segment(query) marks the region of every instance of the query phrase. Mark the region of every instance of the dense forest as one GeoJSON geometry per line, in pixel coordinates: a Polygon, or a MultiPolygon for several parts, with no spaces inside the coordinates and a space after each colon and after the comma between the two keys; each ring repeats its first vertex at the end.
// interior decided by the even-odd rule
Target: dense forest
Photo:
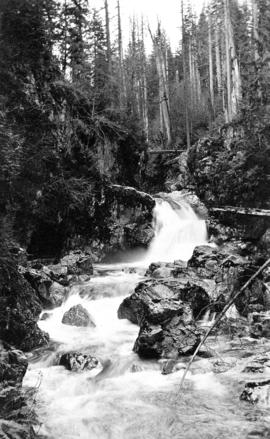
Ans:
{"type": "MultiPolygon", "coordinates": [[[[232,291],[241,287],[269,257],[270,177],[270,0],[207,0],[198,17],[189,0],[179,0],[179,43],[177,49],[172,48],[168,32],[158,18],[155,27],[149,24],[147,16],[130,16],[128,35],[120,0],[100,0],[96,8],[87,0],[0,0],[0,318],[0,336],[9,359],[7,367],[5,356],[0,357],[0,381],[21,385],[27,366],[27,360],[21,360],[11,346],[29,352],[49,343],[49,335],[36,325],[42,310],[60,306],[74,282],[84,282],[93,275],[93,264],[102,262],[112,254],[136,248],[148,249],[154,237],[153,212],[158,192],[167,201],[170,193],[182,193],[201,220],[206,221],[209,237],[215,239],[211,250],[196,250],[187,265],[151,265],[145,276],[162,280],[162,288],[175,289],[165,278],[189,278],[180,301],[186,301],[191,291],[195,298],[189,306],[196,319],[207,306],[215,313],[222,312],[232,291]],[[214,300],[204,283],[205,277],[220,293],[214,300]],[[231,257],[231,241],[241,247],[241,255],[231,257]],[[228,247],[219,254],[215,246],[225,242],[228,247]],[[221,294],[219,276],[226,285],[221,294]]],[[[140,325],[140,333],[133,350],[144,358],[172,358],[164,346],[146,346],[155,319],[132,315],[128,299],[119,307],[118,316],[140,325]]],[[[0,437],[37,438],[32,426],[36,420],[17,413],[26,402],[19,389],[3,396],[0,416],[23,424],[23,430],[13,435],[0,426],[0,437]],[[9,418],[10,407],[17,412],[9,418]]],[[[245,319],[252,312],[269,311],[269,272],[260,276],[236,303],[237,312],[245,319]]],[[[136,286],[135,301],[143,301],[142,292],[154,302],[147,283],[136,286]]],[[[199,334],[191,321],[193,343],[192,348],[198,346],[199,334]]],[[[150,305],[143,302],[136,309],[135,315],[150,305]]],[[[167,329],[161,324],[167,336],[179,323],[167,329]]],[[[180,348],[181,355],[193,352],[180,348]]],[[[173,198],[170,202],[175,207],[179,201],[173,198]]],[[[175,315],[175,301],[170,311],[175,315]]]]}
{"type": "MultiPolygon", "coordinates": [[[[103,186],[113,182],[152,191],[162,188],[168,172],[167,155],[150,155],[149,151],[161,149],[187,150],[188,164],[193,171],[199,194],[211,205],[229,204],[261,207],[267,205],[269,181],[269,21],[269,6],[267,0],[255,1],[251,9],[246,3],[215,1],[208,4],[197,19],[189,5],[182,2],[182,23],[179,32],[179,49],[173,54],[166,32],[159,22],[156,30],[148,28],[145,19],[131,18],[130,41],[122,41],[121,4],[117,2],[117,16],[111,17],[107,1],[100,10],[90,8],[87,1],[47,1],[3,0],[1,4],[0,67],[1,85],[1,234],[29,245],[33,231],[39,222],[50,222],[51,227],[69,227],[68,221],[91,215],[86,206],[91,204],[103,186]],[[153,46],[152,53],[146,53],[144,38],[150,32],[153,46]]],[[[77,223],[83,228],[83,220],[77,223]]]]}

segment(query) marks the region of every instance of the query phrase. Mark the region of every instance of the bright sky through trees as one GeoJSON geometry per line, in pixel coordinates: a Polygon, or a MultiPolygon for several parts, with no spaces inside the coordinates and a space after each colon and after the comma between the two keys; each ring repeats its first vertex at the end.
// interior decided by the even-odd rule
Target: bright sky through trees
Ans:
{"type": "MultiPolygon", "coordinates": [[[[121,12],[123,25],[123,31],[125,43],[128,41],[129,25],[129,18],[135,15],[139,18],[142,14],[148,20],[151,27],[154,31],[155,29],[159,18],[165,30],[171,42],[172,48],[174,51],[176,49],[181,38],[181,33],[180,29],[181,23],[181,17],[180,13],[181,5],[181,0],[120,0],[121,12]]],[[[199,14],[206,0],[192,0],[191,3],[194,7],[194,11],[199,14]]],[[[109,0],[110,13],[112,20],[116,13],[116,0],[109,0]]],[[[103,6],[104,2],[103,0],[95,0],[95,6],[98,8],[103,6]]],[[[149,48],[152,46],[149,40],[149,48]]]]}

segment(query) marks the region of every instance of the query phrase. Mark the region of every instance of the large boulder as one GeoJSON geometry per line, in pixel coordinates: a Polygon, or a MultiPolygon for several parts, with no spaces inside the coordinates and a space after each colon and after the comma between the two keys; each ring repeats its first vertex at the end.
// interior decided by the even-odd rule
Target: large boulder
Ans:
{"type": "Polygon", "coordinates": [[[118,317],[121,319],[125,318],[140,326],[140,331],[133,350],[143,357],[148,358],[171,357],[188,354],[195,349],[200,339],[201,332],[196,327],[193,321],[193,317],[199,315],[210,303],[210,298],[206,292],[202,287],[179,281],[166,280],[160,281],[150,280],[141,283],[137,286],[134,293],[123,301],[118,310],[118,317]]]}
{"type": "Polygon", "coordinates": [[[73,353],[68,353],[61,355],[59,363],[59,365],[64,366],[67,370],[75,372],[78,372],[89,371],[100,366],[100,363],[97,358],[93,357],[93,356],[75,352],[71,352],[73,353]]]}
{"type": "Polygon", "coordinates": [[[118,315],[119,319],[126,318],[132,322],[139,325],[145,320],[155,324],[160,323],[169,318],[186,313],[186,304],[188,304],[192,313],[190,318],[198,316],[202,310],[207,308],[210,304],[211,300],[205,289],[201,286],[180,280],[165,280],[161,281],[149,280],[139,284],[136,288],[134,293],[123,301],[118,310],[118,315]]]}
{"type": "Polygon", "coordinates": [[[140,356],[144,358],[159,358],[163,357],[168,358],[176,358],[180,355],[188,355],[194,352],[200,341],[202,333],[202,331],[196,327],[194,323],[191,322],[187,323],[183,317],[176,315],[176,316],[160,324],[155,325],[145,321],[142,325],[137,339],[134,346],[134,351],[140,356]]]}
{"type": "Polygon", "coordinates": [[[74,306],[67,311],[63,316],[62,321],[62,323],[67,325],[81,327],[89,327],[87,326],[95,327],[95,324],[87,310],[80,304],[74,306]]]}

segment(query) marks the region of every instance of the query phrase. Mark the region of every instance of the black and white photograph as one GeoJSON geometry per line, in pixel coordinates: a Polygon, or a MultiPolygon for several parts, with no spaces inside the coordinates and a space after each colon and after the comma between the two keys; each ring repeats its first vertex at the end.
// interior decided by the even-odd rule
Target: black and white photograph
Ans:
{"type": "Polygon", "coordinates": [[[0,0],[0,439],[270,439],[270,0],[0,0]]]}

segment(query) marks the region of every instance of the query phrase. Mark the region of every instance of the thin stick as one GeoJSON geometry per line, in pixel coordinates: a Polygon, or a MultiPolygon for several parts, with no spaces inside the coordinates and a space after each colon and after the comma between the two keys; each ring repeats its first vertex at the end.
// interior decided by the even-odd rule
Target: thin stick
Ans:
{"type": "Polygon", "coordinates": [[[182,389],[186,376],[193,362],[201,347],[208,337],[212,331],[217,325],[222,318],[223,318],[227,311],[234,303],[236,299],[250,284],[270,263],[270,257],[253,275],[244,285],[240,290],[233,295],[227,304],[219,315],[215,321],[205,334],[197,347],[188,364],[180,383],[179,390],[178,392],[180,393],[182,389]]]}

